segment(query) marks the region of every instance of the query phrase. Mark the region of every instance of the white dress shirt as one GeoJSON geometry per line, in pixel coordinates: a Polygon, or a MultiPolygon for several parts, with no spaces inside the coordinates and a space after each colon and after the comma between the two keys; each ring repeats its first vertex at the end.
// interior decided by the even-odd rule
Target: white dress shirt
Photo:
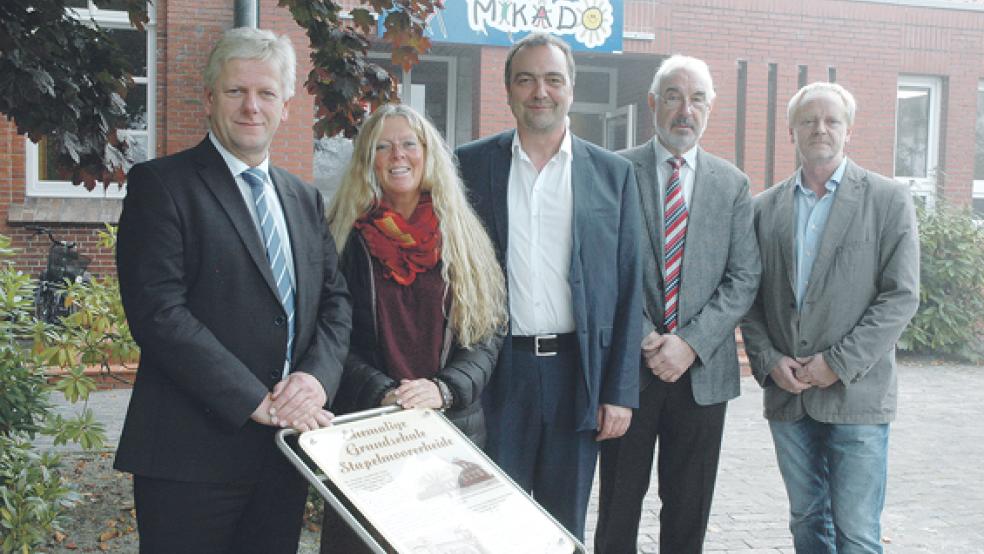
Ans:
{"type": "MultiPolygon", "coordinates": [[[[268,157],[255,167],[262,170],[266,177],[264,184],[267,197],[272,201],[272,207],[271,214],[274,220],[274,224],[280,234],[284,238],[283,242],[288,270],[292,285],[296,289],[296,279],[294,273],[294,262],[289,234],[287,228],[283,209],[269,173],[269,159],[268,157]]],[[[209,138],[220,154],[234,177],[236,183],[250,213],[260,237],[260,243],[264,243],[259,220],[256,210],[252,191],[241,175],[242,172],[251,167],[231,153],[209,132],[209,138]]]]}
{"type": "Polygon", "coordinates": [[[511,323],[513,336],[574,332],[575,328],[571,292],[568,280],[571,261],[573,208],[573,195],[571,181],[572,154],[570,133],[568,129],[558,151],[539,172],[523,149],[518,133],[514,135],[508,189],[509,236],[507,254],[511,323]]]}

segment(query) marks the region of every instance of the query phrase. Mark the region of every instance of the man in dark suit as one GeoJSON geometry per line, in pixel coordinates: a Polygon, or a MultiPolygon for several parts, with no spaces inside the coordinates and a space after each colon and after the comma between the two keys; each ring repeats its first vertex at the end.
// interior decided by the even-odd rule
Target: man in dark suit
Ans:
{"type": "Polygon", "coordinates": [[[331,415],[323,409],[336,391],[348,345],[351,309],[319,193],[290,174],[269,164],[268,150],[278,125],[285,120],[295,81],[295,55],[288,38],[253,29],[227,31],[212,52],[205,73],[205,106],[211,127],[208,136],[195,148],[135,166],[128,175],[128,192],[120,220],[117,259],[122,299],[132,332],[141,349],[141,360],[114,467],[134,474],[134,492],[141,552],[296,553],[307,485],[275,447],[274,434],[279,426],[306,430],[330,424],[331,415]]]}
{"type": "Polygon", "coordinates": [[[596,463],[598,442],[624,434],[638,398],[638,363],[641,322],[638,193],[630,165],[625,160],[573,136],[567,128],[567,114],[573,98],[574,64],[569,45],[551,35],[533,34],[516,43],[508,54],[505,70],[506,93],[518,126],[513,130],[462,146],[457,153],[465,182],[478,213],[488,229],[507,274],[510,303],[510,333],[484,397],[488,429],[487,451],[493,460],[580,540],[583,536],[586,509],[596,463]]]}
{"type": "Polygon", "coordinates": [[[702,150],[697,144],[706,126],[715,95],[709,69],[702,60],[676,55],[665,60],[656,74],[647,99],[655,118],[656,137],[647,143],[621,153],[634,163],[646,226],[643,241],[645,311],[640,404],[624,437],[602,444],[600,468],[600,507],[594,550],[600,554],[635,552],[642,504],[650,482],[655,444],[659,442],[657,471],[660,500],[660,551],[676,554],[701,552],[715,483],[727,402],[740,394],[735,328],[755,297],[761,269],[753,229],[748,177],[729,163],[702,150]]]}

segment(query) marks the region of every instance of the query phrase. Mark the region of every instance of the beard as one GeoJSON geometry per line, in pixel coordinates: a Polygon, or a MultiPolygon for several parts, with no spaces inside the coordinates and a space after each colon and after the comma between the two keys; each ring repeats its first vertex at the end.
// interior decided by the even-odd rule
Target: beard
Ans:
{"type": "Polygon", "coordinates": [[[665,128],[657,123],[655,130],[658,137],[661,142],[667,149],[676,151],[680,153],[686,152],[696,145],[706,128],[706,120],[698,130],[696,121],[688,117],[686,118],[677,118],[671,121],[669,125],[665,128]],[[674,132],[674,127],[686,127],[690,129],[690,133],[686,133],[674,132]]]}

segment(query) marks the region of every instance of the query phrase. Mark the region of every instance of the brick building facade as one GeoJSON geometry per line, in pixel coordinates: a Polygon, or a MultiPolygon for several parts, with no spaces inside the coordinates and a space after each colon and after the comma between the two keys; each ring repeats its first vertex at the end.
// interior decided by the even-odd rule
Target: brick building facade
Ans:
{"type": "MultiPolygon", "coordinates": [[[[711,67],[718,95],[702,145],[708,150],[737,163],[750,175],[757,191],[789,175],[797,162],[786,129],[785,103],[801,84],[831,78],[853,91],[859,101],[858,118],[847,154],[862,165],[908,183],[919,197],[975,206],[984,214],[984,1],[908,0],[621,0],[623,41],[621,53],[577,52],[578,77],[571,123],[576,133],[614,149],[651,138],[653,120],[644,100],[651,78],[663,57],[680,52],[705,59],[711,67]]],[[[205,135],[206,119],[202,105],[201,71],[212,43],[233,21],[232,2],[216,0],[155,0],[148,33],[134,36],[120,13],[98,10],[83,0],[73,1],[82,16],[94,18],[145,45],[144,87],[131,102],[144,107],[133,128],[147,149],[160,156],[193,146],[205,135]]],[[[113,272],[112,252],[100,250],[94,239],[104,222],[116,222],[123,192],[113,185],[94,194],[45,178],[43,147],[34,147],[6,120],[0,122],[0,233],[9,235],[23,252],[18,262],[22,269],[36,275],[44,264],[47,240],[30,234],[24,226],[37,223],[54,229],[59,236],[78,241],[83,253],[94,258],[93,272],[113,272]]],[[[423,108],[454,145],[513,126],[503,89],[505,47],[445,42],[435,35],[433,51],[403,81],[412,103],[423,108]]],[[[312,140],[313,105],[302,86],[310,64],[301,54],[297,94],[273,144],[272,161],[313,182],[329,194],[345,162],[346,144],[339,139],[312,140]]],[[[260,26],[290,35],[301,53],[308,41],[287,11],[271,0],[260,0],[260,26]]]]}

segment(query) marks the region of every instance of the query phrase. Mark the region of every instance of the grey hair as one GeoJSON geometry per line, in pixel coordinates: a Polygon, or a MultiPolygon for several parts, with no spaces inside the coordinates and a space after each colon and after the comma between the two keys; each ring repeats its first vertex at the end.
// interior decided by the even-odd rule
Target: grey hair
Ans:
{"type": "Polygon", "coordinates": [[[574,86],[576,70],[572,50],[569,44],[556,36],[545,33],[532,33],[513,44],[508,53],[506,60],[504,71],[504,83],[508,89],[511,79],[511,72],[513,59],[519,50],[529,47],[546,46],[554,46],[561,50],[565,58],[570,85],[574,86]]]}
{"type": "Polygon", "coordinates": [[[687,70],[695,74],[700,78],[706,80],[709,90],[705,91],[709,103],[713,101],[716,96],[714,88],[713,81],[708,65],[703,60],[693,57],[675,54],[662,62],[654,77],[648,93],[655,97],[659,97],[663,81],[670,75],[680,70],[687,70]]]}
{"type": "Polygon", "coordinates": [[[279,80],[284,98],[289,100],[294,94],[296,79],[296,53],[288,36],[282,35],[278,36],[268,30],[241,27],[227,30],[211,51],[203,76],[206,87],[214,91],[214,86],[226,63],[234,59],[273,61],[278,70],[279,80]]]}
{"type": "Polygon", "coordinates": [[[793,126],[793,119],[800,106],[810,97],[823,92],[829,92],[840,98],[844,106],[847,117],[848,126],[852,126],[854,122],[857,106],[855,98],[849,91],[839,84],[825,81],[818,81],[804,86],[791,98],[787,107],[787,117],[790,128],[793,126]]]}

